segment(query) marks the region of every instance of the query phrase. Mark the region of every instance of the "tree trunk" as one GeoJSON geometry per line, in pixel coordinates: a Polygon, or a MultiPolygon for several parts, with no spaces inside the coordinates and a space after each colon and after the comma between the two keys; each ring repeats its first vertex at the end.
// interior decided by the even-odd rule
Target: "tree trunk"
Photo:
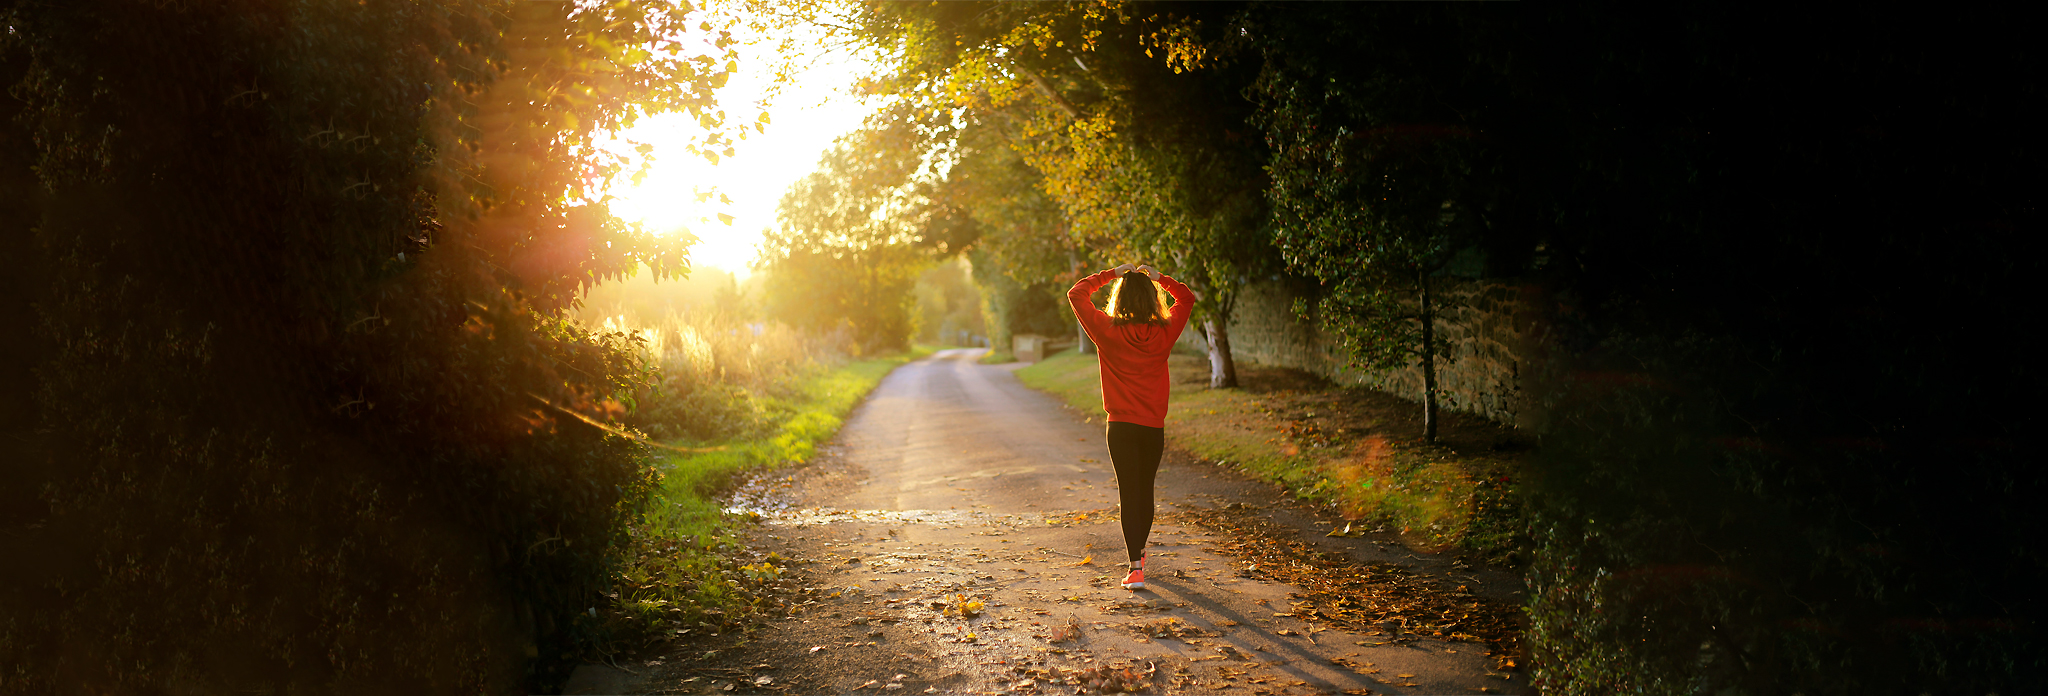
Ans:
{"type": "Polygon", "coordinates": [[[1227,321],[1210,318],[1204,320],[1204,325],[1212,371],[1210,388],[1214,389],[1238,387],[1238,383],[1228,338],[1227,321]]]}
{"type": "Polygon", "coordinates": [[[1435,358],[1434,314],[1426,274],[1419,272],[1421,339],[1421,353],[1425,392],[1424,437],[1426,443],[1432,445],[1436,444],[1438,412],[1435,358]]]}
{"type": "MultiPolygon", "coordinates": [[[[1085,325],[1080,322],[1080,318],[1076,316],[1076,324],[1078,337],[1077,352],[1081,354],[1092,354],[1097,352],[1095,346],[1085,330],[1085,325]]],[[[1083,267],[1072,249],[1068,249],[1067,254],[1069,258],[1070,268],[1077,272],[1083,267]]],[[[1092,304],[1094,300],[1092,294],[1085,300],[1092,304]]]]}

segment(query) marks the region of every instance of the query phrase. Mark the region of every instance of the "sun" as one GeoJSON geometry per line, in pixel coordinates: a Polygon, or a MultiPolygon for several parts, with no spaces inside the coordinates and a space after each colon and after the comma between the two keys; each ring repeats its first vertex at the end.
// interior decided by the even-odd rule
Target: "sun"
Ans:
{"type": "MultiPolygon", "coordinates": [[[[622,155],[633,153],[633,143],[651,144],[653,162],[644,178],[609,191],[613,214],[662,235],[684,230],[700,238],[690,252],[691,266],[720,268],[744,279],[757,255],[764,230],[773,227],[778,200],[793,183],[815,170],[822,153],[840,136],[858,129],[878,105],[850,93],[858,78],[872,73],[873,65],[862,56],[835,52],[814,56],[808,68],[774,97],[763,132],[753,132],[734,146],[735,154],[714,164],[687,152],[687,144],[703,136],[703,129],[688,114],[667,114],[644,118],[616,134],[606,149],[622,155]]],[[[752,124],[772,83],[773,41],[754,41],[741,46],[741,70],[717,95],[728,119],[752,124]]]]}

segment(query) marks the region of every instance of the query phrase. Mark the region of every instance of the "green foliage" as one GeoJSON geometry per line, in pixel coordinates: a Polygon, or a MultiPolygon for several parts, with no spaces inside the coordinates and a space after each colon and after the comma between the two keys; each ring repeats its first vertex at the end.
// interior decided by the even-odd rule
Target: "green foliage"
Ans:
{"type": "Polygon", "coordinates": [[[779,376],[779,384],[754,398],[762,427],[733,438],[696,443],[698,452],[671,455],[658,465],[662,478],[659,489],[631,531],[633,542],[625,551],[602,623],[605,639],[600,647],[608,652],[672,637],[729,630],[759,618],[764,586],[780,577],[780,569],[770,562],[743,566],[733,558],[738,545],[735,527],[749,519],[746,513],[726,511],[717,498],[739,476],[808,461],[817,446],[835,435],[844,418],[893,368],[922,355],[915,352],[833,366],[828,361],[803,363],[799,370],[779,376]]]}
{"type": "Polygon", "coordinates": [[[1431,296],[1431,286],[1459,252],[1475,243],[1485,212],[1495,204],[1486,188],[1494,182],[1479,174],[1487,153],[1476,145],[1477,132],[1454,104],[1458,63],[1449,59],[1457,47],[1445,22],[1398,22],[1377,10],[1316,8],[1276,12],[1248,11],[1240,20],[1260,37],[1291,36],[1287,41],[1244,39],[1260,51],[1265,65],[1250,91],[1259,105],[1256,118],[1273,150],[1269,164],[1276,242],[1290,267],[1313,276],[1324,284],[1317,304],[1302,303],[1296,313],[1330,325],[1357,367],[1380,370],[1419,363],[1424,370],[1425,438],[1436,437],[1436,364],[1452,355],[1451,346],[1437,338],[1435,322],[1443,309],[1431,296]]]}
{"type": "MultiPolygon", "coordinates": [[[[1015,335],[1033,334],[1051,337],[1074,336],[1078,330],[1070,308],[1065,301],[1065,288],[1053,282],[1040,282],[1028,286],[1020,283],[992,263],[986,262],[975,267],[975,277],[983,295],[985,315],[992,324],[990,335],[993,349],[1006,355],[1013,345],[1012,339],[1015,335]]],[[[977,250],[970,258],[986,258],[977,250]]]]}
{"type": "Polygon", "coordinates": [[[993,348],[1006,354],[1016,334],[1065,335],[1077,330],[1064,299],[1063,277],[1070,282],[1075,259],[1081,254],[1063,232],[1065,221],[1058,206],[1039,189],[1040,176],[1007,143],[1000,129],[979,121],[971,121],[951,146],[956,159],[934,194],[946,203],[943,214],[960,219],[953,225],[974,229],[977,241],[967,252],[974,278],[982,294],[993,348]]]}
{"type": "Polygon", "coordinates": [[[37,368],[41,427],[64,470],[43,488],[49,517],[36,520],[12,565],[46,569],[0,586],[3,688],[27,692],[303,690],[514,693],[551,688],[594,634],[586,610],[598,602],[633,514],[657,483],[641,442],[586,423],[608,421],[649,374],[623,336],[589,333],[563,316],[582,288],[641,264],[666,277],[683,274],[688,239],[662,239],[621,223],[586,195],[586,175],[620,173],[583,155],[597,134],[652,111],[689,110],[717,128],[711,90],[725,81],[728,39],[698,26],[701,18],[667,3],[399,2],[0,3],[0,53],[21,118],[8,122],[7,145],[33,144],[35,246],[9,252],[7,267],[44,267],[37,334],[51,349],[37,368]]]}
{"type": "MultiPolygon", "coordinates": [[[[1532,301],[1515,327],[1531,340],[1519,380],[1542,445],[1525,499],[1534,551],[1530,639],[1542,687],[1560,693],[1847,693],[1877,689],[2020,691],[2041,685],[2040,546],[2033,538],[2044,481],[2012,438],[2039,421],[2039,377],[2025,349],[1966,337],[2012,321],[2040,266],[2038,193],[2013,183],[2038,167],[2040,132],[2021,118],[2020,93],[2039,89],[2039,57],[1998,18],[1979,14],[1912,28],[1885,16],[1790,13],[1764,25],[1725,9],[1587,2],[1540,6],[1279,3],[1244,6],[1210,55],[1259,61],[1255,122],[1268,138],[1277,241],[1294,266],[1323,279],[1326,303],[1307,314],[1352,340],[1363,363],[1386,365],[1415,356],[1427,284],[1449,274],[1519,278],[1532,301]],[[1957,52],[1896,53],[1903,38],[1952,40],[1957,52]],[[1847,109],[1869,116],[1862,129],[1831,124],[1847,109]]],[[[1493,536],[1512,537],[1511,515],[1486,521],[1493,536]]]]}
{"type": "Polygon", "coordinates": [[[861,131],[842,139],[822,158],[820,169],[792,186],[778,209],[778,227],[765,235],[759,266],[772,277],[763,287],[767,314],[813,332],[845,331],[863,352],[905,350],[916,331],[912,288],[934,254],[946,254],[951,240],[927,234],[930,230],[918,223],[932,204],[918,183],[924,153],[916,137],[906,128],[861,131]]]}
{"type": "MultiPolygon", "coordinates": [[[[1057,216],[1014,209],[972,214],[990,236],[1088,250],[1068,254],[1066,274],[1092,259],[1149,260],[1192,286],[1198,298],[1198,310],[1217,319],[1214,330],[1223,332],[1242,286],[1281,270],[1265,225],[1264,146],[1244,125],[1249,105],[1236,95],[1252,75],[1207,55],[1210,9],[1196,4],[1163,13],[1125,2],[1057,4],[979,3],[862,5],[850,31],[869,44],[886,48],[892,73],[876,86],[912,113],[957,113],[963,129],[935,129],[930,136],[958,149],[962,199],[1007,203],[1037,197],[1021,193],[1026,184],[1057,208],[1057,216]],[[1013,176],[994,151],[1004,145],[1029,174],[1013,176]],[[1043,218],[1042,225],[1001,224],[1043,218]]],[[[1029,267],[1057,259],[1059,255],[1028,257],[998,251],[996,257],[1029,267]]],[[[1220,337],[1217,383],[1229,383],[1227,337],[1220,337]]],[[[1027,285],[1042,275],[1031,268],[1013,275],[1027,285]]]]}
{"type": "Polygon", "coordinates": [[[921,275],[915,289],[921,329],[920,340],[927,343],[946,345],[979,345],[974,340],[986,337],[982,294],[972,281],[972,270],[964,255],[935,265],[921,275]]]}
{"type": "MultiPolygon", "coordinates": [[[[1998,499],[1981,480],[1931,481],[1917,470],[1928,457],[2000,459],[1999,450],[1936,453],[1909,439],[1786,438],[1783,422],[1757,433],[1743,419],[1809,409],[1828,396],[1802,392],[1786,373],[1789,364],[1726,339],[1610,338],[1592,358],[1536,379],[1558,420],[1543,440],[1541,471],[1529,496],[1536,561],[1531,565],[1530,642],[1537,650],[1536,683],[1556,693],[1765,693],[1790,689],[1806,693],[1855,693],[1877,685],[1912,690],[1988,691],[2028,682],[2040,664],[2041,636],[2007,602],[2028,593],[2024,558],[1962,559],[1942,551],[1967,534],[2014,550],[2027,520],[1929,519],[1902,500],[1944,498],[1968,489],[1976,500],[1998,499]]],[[[2034,517],[2034,513],[1986,511],[1989,516],[2034,517]]]]}
{"type": "Polygon", "coordinates": [[[739,321],[739,317],[715,307],[699,312],[667,315],[653,322],[609,326],[633,327],[632,334],[644,350],[647,363],[655,369],[653,378],[632,392],[630,409],[621,421],[660,440],[713,441],[754,435],[773,427],[776,414],[765,406],[783,397],[819,364],[837,360],[838,346],[780,324],[739,321]]]}
{"type": "MultiPolygon", "coordinates": [[[[1506,564],[1518,563],[1526,546],[1525,521],[1510,462],[1482,457],[1447,457],[1437,450],[1395,447],[1383,439],[1366,443],[1362,452],[1348,447],[1327,449],[1308,447],[1277,446],[1274,434],[1288,425],[1273,416],[1271,399],[1236,390],[1190,388],[1176,384],[1168,417],[1168,436],[1173,447],[1280,486],[1299,498],[1333,506],[1347,517],[1372,525],[1385,523],[1425,547],[1463,548],[1506,564]]],[[[1025,385],[1053,394],[1085,414],[1102,412],[1097,356],[1064,351],[1043,361],[1014,372],[1025,385]]]]}

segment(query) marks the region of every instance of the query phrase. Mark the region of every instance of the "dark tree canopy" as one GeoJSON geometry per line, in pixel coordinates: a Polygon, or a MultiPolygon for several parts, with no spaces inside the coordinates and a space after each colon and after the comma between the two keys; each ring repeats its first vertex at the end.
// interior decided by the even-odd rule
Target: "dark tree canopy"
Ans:
{"type": "Polygon", "coordinates": [[[8,484],[42,492],[19,521],[38,524],[10,551],[9,566],[40,569],[0,588],[8,684],[27,691],[315,689],[380,692],[519,691],[552,688],[574,656],[602,638],[580,616],[603,592],[614,548],[654,477],[640,442],[607,423],[647,371],[622,337],[593,335],[565,318],[581,288],[642,264],[669,276],[687,272],[687,239],[659,238],[619,222],[583,188],[590,163],[579,152],[598,133],[651,111],[692,110],[716,126],[711,96],[728,71],[724,40],[670,3],[304,2],[0,2],[0,75],[6,78],[4,275],[33,279],[8,298],[9,335],[33,334],[33,387],[10,381],[0,400],[33,399],[33,413],[8,413],[8,484]],[[675,39],[694,36],[707,47],[686,49],[675,39]]]}
{"type": "Polygon", "coordinates": [[[2020,588],[2041,578],[2038,504],[2044,481],[2013,444],[2041,421],[2030,343],[1996,338],[1997,328],[2035,323],[2030,285],[2040,266],[2040,56],[2011,16],[1983,9],[1916,17],[1877,10],[1782,10],[1583,2],[1559,4],[1227,3],[882,3],[858,7],[856,28],[892,53],[893,93],[907,103],[972,111],[1009,141],[1065,223],[1049,227],[1101,255],[1182,249],[1207,303],[1227,300],[1228,281],[1263,274],[1252,251],[1267,244],[1290,271],[1320,280],[1318,327],[1348,338],[1360,363],[1383,367],[1452,350],[1430,342],[1431,288],[1477,281],[1516,289],[1527,310],[1514,321],[1534,345],[1517,379],[1541,442],[1528,530],[1538,545],[1530,608],[1539,679],[1559,693],[1717,689],[1823,692],[1901,684],[1937,689],[2038,683],[2041,605],[2020,588]],[[1976,531],[1977,563],[1931,564],[1955,523],[1976,531]],[[1902,627],[1923,616],[1972,616],[1979,631],[1902,627]],[[1719,577],[1666,588],[1657,568],[1713,568],[1719,577]]]}
{"type": "Polygon", "coordinates": [[[1462,255],[1486,275],[1545,301],[1520,327],[1541,337],[1546,350],[1523,367],[1522,389],[1545,418],[1530,531],[1539,543],[1530,609],[1539,680],[1556,693],[1803,690],[2039,688],[2042,604],[2021,587],[2040,579],[2039,505],[2044,480],[2013,444],[2041,422],[2031,347],[1994,338],[1984,330],[2037,316],[2028,289],[2041,261],[2039,54],[1999,12],[1969,11],[1915,17],[1875,11],[1789,10],[1760,15],[1740,8],[1582,3],[1539,5],[1268,4],[1245,8],[1240,33],[1266,64],[1253,98],[1275,155],[1271,166],[1282,253],[1323,279],[1335,329],[1402,340],[1385,319],[1407,309],[1378,295],[1388,258],[1428,270],[1462,255]],[[2008,629],[1903,628],[1907,616],[1977,617],[2008,629]],[[1976,561],[1946,565],[1947,529],[1973,529],[1976,561]],[[1669,584],[1672,568],[1703,568],[1732,575],[1669,584]]]}

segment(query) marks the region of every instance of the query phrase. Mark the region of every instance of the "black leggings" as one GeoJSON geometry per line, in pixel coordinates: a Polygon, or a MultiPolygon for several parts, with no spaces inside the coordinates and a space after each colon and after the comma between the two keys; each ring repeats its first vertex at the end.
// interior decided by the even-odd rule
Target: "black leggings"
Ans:
{"type": "Polygon", "coordinates": [[[1129,560],[1135,562],[1142,557],[1149,535],[1155,511],[1154,483],[1164,446],[1164,429],[1111,420],[1107,425],[1106,439],[1118,485],[1121,509],[1121,520],[1129,560]]]}

